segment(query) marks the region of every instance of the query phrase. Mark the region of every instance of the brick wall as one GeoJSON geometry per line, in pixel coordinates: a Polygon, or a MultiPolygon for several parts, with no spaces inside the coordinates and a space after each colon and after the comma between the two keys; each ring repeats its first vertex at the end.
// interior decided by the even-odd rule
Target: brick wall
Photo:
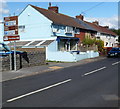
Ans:
{"type": "Polygon", "coordinates": [[[80,42],[82,42],[84,40],[85,36],[85,32],[83,31],[81,31],[80,34],[75,34],[75,37],[80,38],[80,42]]]}
{"type": "MultiPolygon", "coordinates": [[[[17,69],[28,67],[34,66],[41,65],[45,64],[45,60],[46,56],[45,58],[45,52],[43,51],[31,51],[29,52],[25,52],[22,54],[17,54],[16,57],[17,69]]],[[[5,70],[10,70],[10,57],[8,56],[4,57],[2,59],[2,68],[3,72],[5,70]]],[[[12,55],[12,69],[14,69],[14,58],[13,57],[15,56],[12,55]]]]}

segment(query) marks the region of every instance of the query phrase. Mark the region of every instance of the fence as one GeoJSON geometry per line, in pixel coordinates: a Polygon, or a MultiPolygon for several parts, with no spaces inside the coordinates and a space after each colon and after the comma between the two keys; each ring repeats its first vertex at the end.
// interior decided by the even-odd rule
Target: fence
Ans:
{"type": "Polygon", "coordinates": [[[79,46],[78,49],[79,51],[84,52],[93,50],[94,51],[98,51],[98,49],[97,45],[93,45],[95,46],[79,46]]]}

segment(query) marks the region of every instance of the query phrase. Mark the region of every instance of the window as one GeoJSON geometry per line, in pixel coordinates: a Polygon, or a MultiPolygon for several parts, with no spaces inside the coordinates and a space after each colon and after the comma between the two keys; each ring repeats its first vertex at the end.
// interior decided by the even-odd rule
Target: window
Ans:
{"type": "Polygon", "coordinates": [[[61,26],[61,29],[64,30],[66,28],[63,26],[61,26]]]}
{"type": "Polygon", "coordinates": [[[100,39],[100,37],[95,37],[98,39],[100,39]]]}
{"type": "Polygon", "coordinates": [[[66,26],[65,31],[65,33],[72,33],[73,31],[73,27],[66,26]]]}
{"type": "Polygon", "coordinates": [[[53,25],[52,31],[56,33],[60,33],[60,27],[56,25],[54,27],[53,25]]]}
{"type": "Polygon", "coordinates": [[[108,44],[108,42],[106,42],[106,47],[108,44]]]}
{"type": "Polygon", "coordinates": [[[80,29],[75,29],[75,34],[80,34],[80,29]]]}
{"type": "Polygon", "coordinates": [[[60,33],[60,29],[56,28],[53,28],[52,31],[56,33],[60,33]]]}
{"type": "Polygon", "coordinates": [[[25,25],[20,25],[19,28],[20,32],[24,32],[25,30],[25,25]]]}

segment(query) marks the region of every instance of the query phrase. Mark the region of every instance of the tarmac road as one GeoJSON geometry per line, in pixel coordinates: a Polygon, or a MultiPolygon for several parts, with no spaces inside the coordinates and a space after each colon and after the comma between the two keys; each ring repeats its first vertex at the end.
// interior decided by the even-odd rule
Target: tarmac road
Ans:
{"type": "Polygon", "coordinates": [[[120,61],[118,58],[108,58],[102,60],[82,65],[77,65],[72,67],[61,69],[54,71],[48,72],[41,74],[26,77],[8,81],[3,82],[3,107],[118,107],[118,102],[120,99],[118,95],[118,68],[120,61]]]}

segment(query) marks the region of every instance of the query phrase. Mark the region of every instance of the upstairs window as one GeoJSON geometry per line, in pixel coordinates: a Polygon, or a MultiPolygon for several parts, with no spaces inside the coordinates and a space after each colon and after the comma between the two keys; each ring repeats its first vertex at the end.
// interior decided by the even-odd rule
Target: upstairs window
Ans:
{"type": "Polygon", "coordinates": [[[65,33],[72,33],[73,31],[73,27],[66,26],[65,31],[65,33]]]}
{"type": "Polygon", "coordinates": [[[78,29],[75,29],[75,34],[80,34],[80,29],[76,28],[78,29]]]}
{"type": "Polygon", "coordinates": [[[52,31],[56,33],[60,33],[60,27],[56,25],[54,25],[52,29],[52,31]]]}
{"type": "Polygon", "coordinates": [[[25,25],[21,25],[17,28],[19,28],[20,32],[25,32],[25,25]]]}

